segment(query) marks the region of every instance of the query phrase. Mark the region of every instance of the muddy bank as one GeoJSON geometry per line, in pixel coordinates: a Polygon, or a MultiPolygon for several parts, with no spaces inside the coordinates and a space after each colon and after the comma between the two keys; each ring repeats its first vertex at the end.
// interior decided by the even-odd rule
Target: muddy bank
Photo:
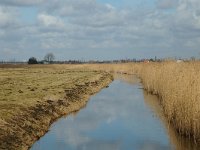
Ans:
{"type": "Polygon", "coordinates": [[[106,73],[102,73],[95,81],[87,82],[81,85],[77,85],[73,88],[67,89],[65,91],[65,96],[63,99],[55,100],[47,100],[43,102],[39,102],[34,106],[23,109],[22,113],[18,114],[18,115],[4,121],[0,119],[0,149],[12,150],[25,150],[29,148],[32,144],[47,132],[50,125],[58,118],[62,116],[78,110],[84,106],[85,106],[88,100],[89,96],[97,92],[101,89],[107,86],[113,79],[111,75],[106,73]]]}

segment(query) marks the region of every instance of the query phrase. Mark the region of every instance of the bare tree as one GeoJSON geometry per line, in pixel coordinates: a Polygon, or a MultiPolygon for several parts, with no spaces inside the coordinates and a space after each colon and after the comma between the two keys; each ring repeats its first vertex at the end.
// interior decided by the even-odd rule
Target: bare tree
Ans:
{"type": "Polygon", "coordinates": [[[45,60],[50,63],[55,59],[55,57],[53,53],[47,53],[44,58],[44,60],[45,60]]]}

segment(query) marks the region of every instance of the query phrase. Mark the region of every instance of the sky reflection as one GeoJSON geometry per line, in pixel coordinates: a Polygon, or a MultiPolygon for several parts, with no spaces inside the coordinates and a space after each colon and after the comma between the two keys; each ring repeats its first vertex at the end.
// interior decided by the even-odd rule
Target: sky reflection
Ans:
{"type": "Polygon", "coordinates": [[[153,150],[157,149],[164,150],[172,149],[169,142],[166,132],[161,121],[157,118],[152,110],[145,104],[144,99],[143,92],[140,88],[140,83],[133,84],[129,84],[120,80],[115,80],[110,86],[109,88],[104,89],[99,93],[92,97],[85,108],[79,111],[78,114],[68,116],[59,120],[53,124],[49,132],[37,142],[33,146],[30,150],[43,150],[45,149],[52,150],[56,149],[61,150],[103,150],[120,150],[124,149],[129,150],[153,150]]]}

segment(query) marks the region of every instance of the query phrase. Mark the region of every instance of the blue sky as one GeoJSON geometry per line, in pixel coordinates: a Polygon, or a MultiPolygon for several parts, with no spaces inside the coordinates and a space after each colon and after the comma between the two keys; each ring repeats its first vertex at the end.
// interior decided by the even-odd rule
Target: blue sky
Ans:
{"type": "Polygon", "coordinates": [[[32,7],[34,6],[30,7],[23,7],[19,9],[21,20],[22,22],[27,23],[31,23],[32,24],[36,22],[38,12],[38,8],[36,7],[32,7]]]}
{"type": "Polygon", "coordinates": [[[117,0],[34,0],[0,0],[0,42],[1,46],[0,53],[0,60],[25,60],[33,56],[41,60],[47,52],[53,52],[57,60],[79,59],[83,60],[96,59],[104,60],[107,59],[144,58],[165,57],[189,58],[193,56],[200,58],[200,12],[200,0],[117,0]]]}

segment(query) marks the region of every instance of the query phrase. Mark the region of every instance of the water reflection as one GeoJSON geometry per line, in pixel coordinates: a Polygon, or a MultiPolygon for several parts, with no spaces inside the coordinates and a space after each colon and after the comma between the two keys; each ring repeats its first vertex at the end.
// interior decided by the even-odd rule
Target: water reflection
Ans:
{"type": "Polygon", "coordinates": [[[166,119],[163,114],[162,109],[159,103],[159,100],[157,96],[153,95],[150,94],[145,91],[143,91],[144,96],[144,100],[147,105],[153,110],[157,117],[162,121],[163,125],[167,130],[168,135],[170,140],[172,144],[176,150],[199,150],[200,145],[196,145],[193,141],[194,140],[190,140],[182,136],[178,135],[174,128],[170,125],[168,123],[166,119]]]}
{"type": "Polygon", "coordinates": [[[138,79],[128,75],[119,76],[115,76],[115,81],[110,86],[110,87],[103,90],[91,98],[87,105],[87,107],[65,118],[59,120],[53,124],[49,132],[32,146],[31,150],[42,150],[46,149],[51,150],[91,150],[125,150],[166,150],[173,149],[172,143],[170,145],[170,141],[176,146],[175,140],[172,140],[170,130],[164,130],[167,126],[163,118],[157,99],[153,96],[143,92],[138,79]],[[170,137],[169,141],[167,133],[169,132],[170,137]]]}
{"type": "Polygon", "coordinates": [[[129,84],[139,84],[140,80],[140,79],[133,75],[123,74],[113,74],[115,80],[119,80],[125,82],[129,84]]]}

